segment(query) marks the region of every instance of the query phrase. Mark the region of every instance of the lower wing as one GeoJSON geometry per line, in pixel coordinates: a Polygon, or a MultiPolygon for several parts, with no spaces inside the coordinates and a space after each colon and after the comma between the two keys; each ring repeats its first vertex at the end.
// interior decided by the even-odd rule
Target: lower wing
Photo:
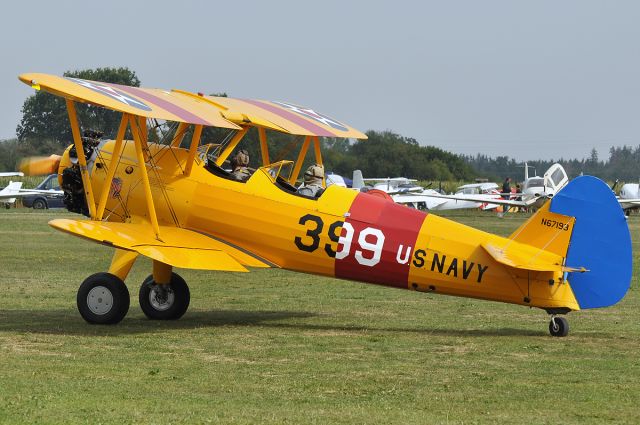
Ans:
{"type": "Polygon", "coordinates": [[[245,266],[266,268],[277,266],[241,248],[234,246],[229,243],[195,231],[169,226],[160,226],[160,232],[161,240],[157,240],[149,223],[117,223],[82,220],[56,219],[49,222],[51,226],[59,230],[103,244],[117,248],[136,252],[153,259],[175,267],[208,270],[247,272],[245,266]]]}

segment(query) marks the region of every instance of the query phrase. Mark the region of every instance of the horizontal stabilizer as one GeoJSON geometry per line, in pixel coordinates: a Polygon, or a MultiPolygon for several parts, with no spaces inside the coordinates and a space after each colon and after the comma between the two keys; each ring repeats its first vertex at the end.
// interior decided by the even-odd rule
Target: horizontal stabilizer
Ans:
{"type": "Polygon", "coordinates": [[[243,266],[256,267],[272,267],[273,265],[258,257],[224,242],[191,230],[167,226],[160,226],[160,234],[161,240],[157,240],[149,223],[115,223],[84,220],[56,219],[49,222],[51,226],[59,230],[103,244],[126,250],[134,251],[153,259],[175,267],[196,269],[226,271],[237,271],[244,272],[249,271],[243,266]]]}
{"type": "Polygon", "coordinates": [[[11,203],[15,202],[16,195],[20,193],[20,189],[22,185],[22,182],[10,182],[4,189],[0,190],[0,200],[8,200],[7,202],[11,203]]]}
{"type": "Polygon", "coordinates": [[[564,272],[582,272],[589,271],[581,267],[569,267],[563,265],[563,257],[553,253],[535,248],[518,242],[510,241],[504,246],[499,246],[488,241],[480,245],[490,254],[493,259],[502,264],[512,267],[520,269],[535,271],[564,272]]]}

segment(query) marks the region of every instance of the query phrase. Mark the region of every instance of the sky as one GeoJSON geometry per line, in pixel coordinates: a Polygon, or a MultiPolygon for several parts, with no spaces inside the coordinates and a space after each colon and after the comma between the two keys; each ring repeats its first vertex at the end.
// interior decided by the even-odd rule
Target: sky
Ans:
{"type": "Polygon", "coordinates": [[[601,160],[607,158],[610,146],[640,146],[640,1],[545,0],[339,1],[190,1],[33,1],[27,2],[3,1],[0,17],[0,139],[14,138],[23,102],[34,91],[16,79],[20,73],[41,72],[59,75],[68,70],[125,66],[135,71],[145,87],[174,88],[208,93],[226,92],[233,97],[281,100],[306,106],[362,130],[389,130],[457,154],[507,155],[518,160],[584,158],[597,148],[601,160]]]}

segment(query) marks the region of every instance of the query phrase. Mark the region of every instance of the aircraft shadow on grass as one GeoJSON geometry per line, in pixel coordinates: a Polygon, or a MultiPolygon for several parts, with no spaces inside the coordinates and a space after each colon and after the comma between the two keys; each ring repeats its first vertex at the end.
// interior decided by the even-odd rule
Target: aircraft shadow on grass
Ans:
{"type": "Polygon", "coordinates": [[[210,328],[225,326],[249,326],[312,331],[333,331],[411,333],[439,336],[466,336],[471,337],[504,336],[544,336],[539,331],[516,328],[472,329],[409,327],[364,326],[357,324],[350,324],[290,323],[280,322],[285,320],[319,318],[322,314],[301,311],[231,310],[193,311],[178,321],[151,321],[142,315],[133,315],[118,327],[89,326],[71,310],[34,311],[30,310],[0,310],[0,334],[22,332],[40,334],[81,335],[95,335],[110,336],[156,332],[160,330],[210,328]]]}

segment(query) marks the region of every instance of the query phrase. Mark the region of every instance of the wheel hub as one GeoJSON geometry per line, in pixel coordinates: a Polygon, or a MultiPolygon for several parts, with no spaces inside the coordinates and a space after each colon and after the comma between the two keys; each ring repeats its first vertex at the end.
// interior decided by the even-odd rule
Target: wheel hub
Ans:
{"type": "Polygon", "coordinates": [[[164,311],[168,309],[173,305],[175,300],[175,296],[174,292],[169,285],[153,285],[149,293],[149,299],[151,306],[155,309],[159,311],[164,311]]]}
{"type": "Polygon", "coordinates": [[[103,315],[108,313],[112,309],[113,305],[113,295],[106,287],[102,286],[96,286],[90,290],[87,296],[87,305],[92,312],[97,315],[103,315]]]}

